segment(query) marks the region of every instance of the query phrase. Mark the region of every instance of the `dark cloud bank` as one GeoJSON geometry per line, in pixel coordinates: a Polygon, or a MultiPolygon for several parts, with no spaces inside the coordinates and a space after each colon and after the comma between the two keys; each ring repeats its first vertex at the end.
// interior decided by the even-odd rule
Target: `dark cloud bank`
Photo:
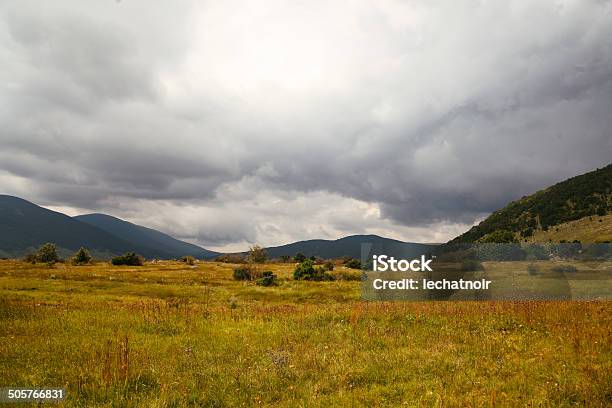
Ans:
{"type": "Polygon", "coordinates": [[[3,192],[71,211],[106,211],[215,248],[231,248],[249,242],[276,244],[292,240],[367,232],[383,233],[411,241],[440,241],[451,237],[491,211],[547,185],[609,163],[612,156],[612,3],[603,1],[533,2],[354,2],[347,4],[271,2],[264,7],[244,2],[194,3],[98,2],[94,5],[76,1],[45,2],[9,1],[0,5],[0,181],[3,192]]]}

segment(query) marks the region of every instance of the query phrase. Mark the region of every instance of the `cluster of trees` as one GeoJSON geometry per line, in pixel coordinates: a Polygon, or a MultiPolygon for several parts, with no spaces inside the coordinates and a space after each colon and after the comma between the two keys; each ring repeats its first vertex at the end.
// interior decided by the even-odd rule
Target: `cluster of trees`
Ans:
{"type": "MultiPolygon", "coordinates": [[[[43,263],[49,266],[53,266],[56,263],[65,261],[60,256],[57,246],[53,243],[45,243],[39,247],[35,253],[26,255],[24,259],[26,262],[35,263],[43,263]]],[[[138,266],[143,265],[144,261],[143,257],[133,252],[126,253],[126,254],[112,258],[110,262],[114,265],[125,265],[138,266]]],[[[80,247],[69,260],[72,265],[87,265],[93,263],[93,258],[87,248],[80,247]]]]}
{"type": "MultiPolygon", "coordinates": [[[[60,256],[57,247],[54,243],[45,243],[39,247],[35,254],[27,254],[24,260],[31,263],[43,263],[51,266],[58,262],[62,262],[63,261],[60,256]]],[[[70,262],[74,265],[83,265],[92,263],[92,258],[89,252],[86,248],[82,247],[71,257],[70,262]]]]}
{"type": "MultiPolygon", "coordinates": [[[[264,286],[272,286],[277,284],[277,276],[270,271],[262,269],[259,265],[265,263],[267,259],[267,254],[264,248],[254,244],[249,250],[245,257],[239,258],[225,255],[221,257],[216,258],[216,260],[225,262],[238,260],[241,265],[233,269],[233,277],[236,280],[247,281],[255,281],[256,284],[264,286]]],[[[293,257],[287,256],[280,257],[282,262],[289,262],[292,260],[297,263],[293,276],[295,280],[322,281],[330,281],[338,279],[332,272],[336,264],[330,260],[324,260],[313,256],[308,258],[303,254],[299,252],[293,257]]],[[[341,261],[344,266],[355,269],[361,269],[361,261],[348,257],[341,261]]],[[[338,276],[346,280],[354,280],[360,277],[345,273],[338,276]]]]}

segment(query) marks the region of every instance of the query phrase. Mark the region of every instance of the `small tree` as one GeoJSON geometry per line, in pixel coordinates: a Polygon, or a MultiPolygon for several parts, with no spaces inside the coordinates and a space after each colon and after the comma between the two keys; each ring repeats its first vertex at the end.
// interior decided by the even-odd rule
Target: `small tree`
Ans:
{"type": "Polygon", "coordinates": [[[86,248],[82,247],[73,255],[72,259],[72,263],[75,265],[83,265],[91,263],[92,259],[92,258],[89,252],[86,248]]]}
{"type": "Polygon", "coordinates": [[[249,262],[259,263],[263,263],[265,262],[267,258],[267,254],[266,249],[258,245],[254,245],[252,246],[251,246],[248,253],[247,258],[249,262]]]}
{"type": "Polygon", "coordinates": [[[306,260],[306,256],[303,253],[299,252],[294,256],[294,261],[300,263],[304,262],[306,260]]]}
{"type": "Polygon", "coordinates": [[[60,260],[57,250],[56,245],[52,243],[44,243],[38,250],[36,256],[37,261],[44,263],[48,265],[52,265],[60,260]]]}
{"type": "Polygon", "coordinates": [[[308,277],[314,274],[314,268],[313,263],[310,259],[305,259],[295,268],[294,273],[294,280],[307,280],[307,276],[308,277]]]}

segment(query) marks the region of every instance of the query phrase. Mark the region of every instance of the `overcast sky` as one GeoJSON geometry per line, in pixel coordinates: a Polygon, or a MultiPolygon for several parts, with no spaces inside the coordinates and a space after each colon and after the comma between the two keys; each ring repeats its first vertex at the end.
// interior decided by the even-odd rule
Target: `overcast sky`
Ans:
{"type": "Polygon", "coordinates": [[[600,167],[612,161],[612,2],[599,0],[553,1],[386,1],[298,1],[59,1],[4,0],[0,4],[0,193],[15,195],[70,214],[103,212],[158,229],[215,250],[239,250],[251,243],[275,245],[303,239],[333,238],[360,233],[373,233],[414,242],[440,242],[450,239],[507,202],[574,175],[600,167]]]}

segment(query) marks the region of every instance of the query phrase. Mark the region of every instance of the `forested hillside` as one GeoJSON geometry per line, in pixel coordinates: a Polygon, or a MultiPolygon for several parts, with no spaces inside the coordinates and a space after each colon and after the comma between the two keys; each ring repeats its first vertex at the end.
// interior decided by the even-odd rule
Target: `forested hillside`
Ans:
{"type": "Polygon", "coordinates": [[[478,225],[451,241],[455,243],[468,242],[514,242],[528,240],[538,232],[546,231],[555,226],[587,217],[602,217],[612,212],[612,163],[604,168],[571,178],[516,201],[512,202],[503,209],[496,211],[478,225]]]}

